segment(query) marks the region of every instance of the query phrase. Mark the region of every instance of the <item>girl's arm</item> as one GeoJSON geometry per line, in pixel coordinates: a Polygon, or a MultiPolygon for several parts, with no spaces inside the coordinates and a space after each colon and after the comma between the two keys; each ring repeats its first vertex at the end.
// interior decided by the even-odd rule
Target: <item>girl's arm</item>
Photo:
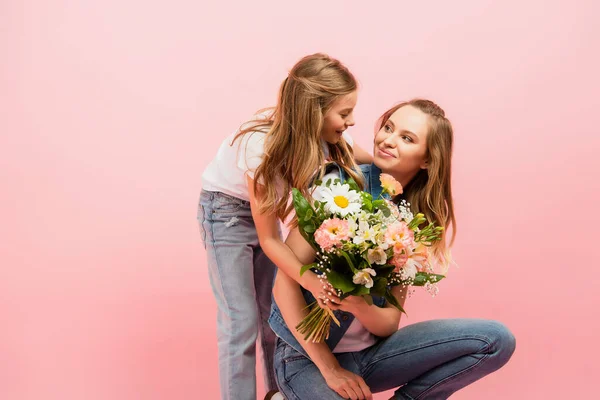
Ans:
{"type": "Polygon", "coordinates": [[[354,158],[357,164],[371,164],[373,161],[373,156],[355,143],[353,146],[354,158]]]}
{"type": "MultiPolygon", "coordinates": [[[[285,274],[278,273],[276,278],[273,292],[274,298],[281,311],[285,323],[319,370],[330,388],[344,398],[373,399],[369,388],[361,377],[341,367],[339,363],[325,342],[315,343],[306,340],[294,327],[308,314],[304,298],[297,283],[285,274]]],[[[296,228],[288,236],[286,243],[300,261],[306,264],[314,262],[314,250],[304,239],[296,228]]]]}
{"type": "Polygon", "coordinates": [[[300,277],[300,270],[303,264],[294,254],[290,248],[283,242],[280,236],[278,226],[278,219],[275,213],[260,214],[258,205],[254,191],[254,180],[247,176],[247,182],[249,193],[252,215],[256,228],[260,244],[262,249],[272,262],[282,271],[312,293],[316,298],[321,290],[322,286],[316,274],[309,270],[300,277]]]}

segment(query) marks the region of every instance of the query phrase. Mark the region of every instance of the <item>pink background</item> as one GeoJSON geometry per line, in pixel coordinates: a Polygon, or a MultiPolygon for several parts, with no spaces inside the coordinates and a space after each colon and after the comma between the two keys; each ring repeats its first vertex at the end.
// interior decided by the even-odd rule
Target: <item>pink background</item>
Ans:
{"type": "Polygon", "coordinates": [[[436,300],[420,293],[408,302],[409,322],[453,316],[494,318],[505,322],[517,336],[517,350],[511,362],[499,372],[458,393],[453,399],[538,399],[587,398],[598,380],[598,358],[598,243],[599,166],[599,29],[595,21],[600,9],[593,1],[519,1],[389,2],[305,1],[283,6],[280,1],[203,4],[198,1],[105,0],[101,2],[5,0],[0,4],[0,174],[2,187],[0,235],[0,399],[218,399],[215,311],[195,216],[201,173],[223,138],[260,107],[274,104],[278,86],[289,68],[303,55],[322,50],[346,62],[362,83],[352,136],[370,150],[374,120],[391,104],[417,96],[433,98],[445,108],[456,129],[453,184],[460,230],[454,253],[461,267],[454,268],[436,300]]]}

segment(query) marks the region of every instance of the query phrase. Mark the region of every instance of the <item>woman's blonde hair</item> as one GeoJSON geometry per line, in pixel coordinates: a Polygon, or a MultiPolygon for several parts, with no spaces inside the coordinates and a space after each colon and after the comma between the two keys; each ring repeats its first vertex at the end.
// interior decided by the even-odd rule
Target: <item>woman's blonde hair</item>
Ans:
{"type": "MultiPolygon", "coordinates": [[[[288,198],[292,188],[298,188],[305,196],[309,195],[308,190],[317,173],[323,171],[324,157],[321,132],[324,124],[324,116],[337,99],[357,90],[357,81],[348,69],[339,61],[321,53],[317,53],[303,58],[295,65],[281,85],[277,103],[272,112],[265,120],[253,121],[236,135],[234,141],[241,136],[261,130],[268,130],[265,138],[264,157],[254,176],[254,190],[261,213],[274,213],[282,220],[286,219],[294,207],[288,198]]],[[[361,185],[363,176],[357,173],[352,149],[342,138],[336,145],[328,144],[330,161],[335,162],[361,185]]]]}
{"type": "Polygon", "coordinates": [[[451,162],[453,143],[453,130],[450,121],[446,118],[444,110],[432,101],[423,99],[415,99],[398,104],[387,111],[377,120],[376,128],[378,132],[396,111],[402,107],[410,105],[420,110],[429,116],[429,128],[426,141],[427,145],[427,169],[421,169],[404,189],[404,198],[411,204],[411,208],[415,213],[420,212],[424,214],[428,221],[444,227],[442,240],[432,246],[435,258],[447,267],[452,261],[449,249],[453,244],[456,233],[456,224],[451,187],[451,162]],[[446,244],[446,231],[449,226],[452,230],[450,244],[446,244]]]}

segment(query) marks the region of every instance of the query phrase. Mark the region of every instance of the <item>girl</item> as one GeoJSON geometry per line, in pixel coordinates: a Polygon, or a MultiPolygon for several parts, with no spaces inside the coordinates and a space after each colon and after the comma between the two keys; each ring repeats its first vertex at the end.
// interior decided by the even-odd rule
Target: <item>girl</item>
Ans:
{"type": "MultiPolygon", "coordinates": [[[[372,399],[372,393],[397,388],[393,399],[445,399],[461,388],[498,369],[508,361],[515,349],[515,338],[505,326],[495,321],[461,319],[428,321],[407,326],[398,330],[401,314],[399,309],[376,298],[370,307],[361,297],[350,296],[342,301],[326,288],[316,297],[322,307],[329,305],[341,323],[341,327],[332,326],[329,339],[321,343],[307,342],[294,328],[307,313],[306,304],[315,300],[314,293],[299,290],[298,284],[284,274],[278,274],[274,286],[274,302],[270,323],[279,338],[275,356],[275,366],[279,387],[288,400],[307,399],[372,399]]],[[[375,198],[382,192],[378,177],[382,171],[395,177],[404,186],[404,193],[393,200],[406,199],[414,212],[422,212],[429,220],[447,228],[451,225],[454,237],[455,225],[450,182],[450,165],[453,137],[452,127],[443,110],[430,100],[412,100],[390,109],[381,117],[374,143],[374,164],[363,168],[367,189],[375,198]]],[[[297,228],[290,233],[286,243],[305,265],[314,261],[314,250],[302,237],[297,228]]],[[[446,264],[450,261],[444,238],[433,247],[434,256],[446,264]]],[[[402,306],[405,300],[406,290],[397,285],[391,291],[402,306]]],[[[348,169],[341,167],[342,174],[348,169]]]]}
{"type": "MultiPolygon", "coordinates": [[[[293,186],[306,193],[311,178],[327,158],[341,165],[354,166],[352,140],[344,131],[354,124],[353,113],[357,98],[357,82],[349,70],[338,61],[323,54],[315,54],[301,59],[292,69],[280,88],[277,106],[259,114],[224,141],[216,156],[204,171],[198,216],[207,255],[210,281],[218,306],[217,325],[221,398],[235,400],[256,399],[255,365],[256,336],[260,333],[265,381],[267,389],[276,389],[273,364],[274,336],[267,321],[271,305],[271,293],[276,263],[285,265],[284,272],[298,279],[298,284],[317,295],[321,284],[313,273],[300,278],[299,272],[301,264],[281,239],[278,222],[289,216],[288,195],[293,186]]],[[[370,162],[370,156],[363,150],[353,147],[359,161],[370,162]]]]}

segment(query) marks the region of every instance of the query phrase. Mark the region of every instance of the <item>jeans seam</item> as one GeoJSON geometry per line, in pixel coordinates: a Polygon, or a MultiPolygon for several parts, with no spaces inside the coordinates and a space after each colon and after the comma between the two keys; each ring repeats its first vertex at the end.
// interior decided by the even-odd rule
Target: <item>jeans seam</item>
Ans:
{"type": "MultiPolygon", "coordinates": [[[[416,397],[415,400],[417,400],[421,398],[428,393],[433,389],[443,383],[446,383],[452,380],[461,374],[467,371],[471,371],[478,366],[488,358],[489,358],[489,354],[484,354],[484,356],[472,365],[450,376],[444,378],[434,384],[430,386],[416,397]]],[[[488,342],[488,346],[485,349],[486,351],[489,350],[490,345],[488,342]]]]}
{"type": "MultiPolygon", "coordinates": [[[[210,222],[211,240],[211,245],[215,255],[215,260],[216,268],[220,276],[221,272],[219,259],[215,244],[216,244],[215,240],[214,231],[214,224],[210,222]]],[[[219,286],[225,300],[226,307],[229,308],[228,300],[226,295],[225,297],[225,291],[222,285],[222,281],[219,276],[219,286]]],[[[228,379],[229,383],[228,384],[228,395],[230,399],[233,392],[232,379],[228,379]]],[[[227,346],[228,352],[227,357],[228,361],[231,357],[231,351],[230,346],[227,346]]],[[[227,370],[228,375],[231,375],[231,367],[232,366],[228,365],[227,370]]]]}
{"type": "Polygon", "coordinates": [[[200,227],[201,234],[201,238],[203,245],[203,246],[206,251],[206,231],[204,227],[204,223],[206,220],[206,208],[201,204],[199,204],[199,210],[202,214],[202,219],[198,218],[200,227]]]}
{"type": "Polygon", "coordinates": [[[299,396],[297,395],[293,389],[284,379],[284,381],[281,385],[281,386],[285,386],[285,389],[288,389],[283,392],[287,395],[286,396],[286,399],[288,400],[301,400],[299,396]],[[289,394],[289,393],[293,394],[294,398],[292,399],[289,398],[289,394]],[[284,392],[290,392],[286,393],[284,392]]]}
{"type": "MultiPolygon", "coordinates": [[[[263,314],[261,310],[260,301],[257,288],[256,287],[256,282],[254,282],[255,290],[255,296],[257,300],[257,307],[258,321],[261,340],[261,345],[263,354],[263,358],[268,365],[266,367],[267,371],[271,371],[272,375],[267,372],[270,388],[277,387],[276,378],[273,382],[274,368],[274,361],[271,356],[270,360],[266,351],[266,338],[265,331],[271,328],[269,326],[265,327],[263,323],[263,314]]],[[[275,348],[273,348],[273,352],[272,356],[274,356],[275,348]]],[[[252,267],[256,268],[255,263],[252,267]]],[[[269,317],[267,316],[267,322],[269,317]]]]}
{"type": "MultiPolygon", "coordinates": [[[[489,357],[489,354],[486,353],[482,358],[472,365],[450,376],[448,376],[431,385],[426,389],[414,398],[407,394],[402,392],[402,394],[409,397],[409,399],[417,400],[421,398],[428,393],[433,389],[443,383],[450,381],[459,375],[476,367],[489,357]]],[[[437,341],[433,343],[426,346],[419,347],[418,349],[429,347],[436,344],[452,342],[462,340],[477,340],[481,341],[485,343],[485,347],[480,351],[486,352],[490,349],[491,345],[487,338],[476,335],[467,336],[459,338],[455,338],[451,340],[437,341]]],[[[408,352],[397,353],[396,355],[407,353],[408,352]]],[[[418,350],[416,349],[412,349],[411,351],[418,350]]],[[[385,359],[381,358],[380,360],[385,359]]]]}
{"type": "MultiPolygon", "coordinates": [[[[298,373],[299,374],[307,368],[311,367],[311,364],[309,364],[300,369],[289,379],[286,378],[285,373],[284,373],[284,379],[288,385],[294,380],[298,377],[298,373]]],[[[287,365],[289,364],[289,360],[287,363],[284,359],[284,372],[285,372],[285,369],[287,369],[287,365]]],[[[313,360],[308,359],[312,364],[313,365],[315,364],[311,361],[313,360]]],[[[296,361],[300,361],[298,360],[293,360],[296,361]]],[[[303,358],[306,359],[306,357],[303,358]]]]}
{"type": "Polygon", "coordinates": [[[474,335],[463,337],[437,341],[419,347],[413,348],[409,350],[385,355],[369,361],[366,365],[364,369],[366,375],[368,370],[376,363],[389,358],[419,350],[440,344],[444,343],[448,343],[463,340],[480,340],[486,344],[486,349],[489,349],[490,344],[485,338],[474,335]]]}
{"type": "MultiPolygon", "coordinates": [[[[287,362],[285,358],[285,348],[282,352],[281,361],[280,363],[281,367],[280,371],[282,376],[280,376],[281,380],[280,386],[284,386],[287,390],[289,392],[294,396],[294,399],[290,399],[286,393],[287,400],[302,400],[296,393],[290,383],[293,378],[289,380],[286,377],[287,362]]],[[[299,373],[300,371],[296,372],[299,373]]],[[[298,356],[293,356],[296,357],[298,356]]]]}

